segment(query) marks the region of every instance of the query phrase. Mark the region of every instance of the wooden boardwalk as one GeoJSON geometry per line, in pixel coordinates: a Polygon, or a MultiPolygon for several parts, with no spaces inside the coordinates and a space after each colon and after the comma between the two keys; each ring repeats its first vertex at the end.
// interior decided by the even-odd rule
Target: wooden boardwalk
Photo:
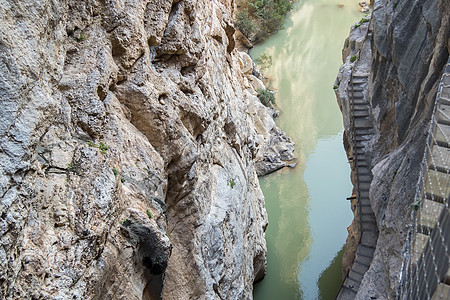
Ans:
{"type": "Polygon", "coordinates": [[[368,76],[364,75],[360,76],[354,74],[349,84],[348,95],[351,102],[352,124],[353,148],[353,163],[355,178],[355,182],[357,205],[357,210],[356,214],[358,218],[359,242],[357,248],[356,255],[352,267],[343,283],[336,299],[341,300],[354,299],[359,289],[362,279],[369,268],[373,257],[378,236],[378,229],[375,216],[371,207],[369,197],[369,190],[372,176],[367,159],[365,150],[366,144],[372,137],[374,133],[373,125],[369,113],[369,104],[364,94],[364,90],[368,83],[368,76]]]}
{"type": "Polygon", "coordinates": [[[409,258],[406,271],[405,278],[401,284],[398,299],[412,300],[417,299],[450,299],[450,213],[449,209],[450,187],[450,58],[442,77],[437,97],[435,110],[426,150],[423,176],[419,182],[421,182],[421,190],[415,202],[417,212],[409,258]]]}

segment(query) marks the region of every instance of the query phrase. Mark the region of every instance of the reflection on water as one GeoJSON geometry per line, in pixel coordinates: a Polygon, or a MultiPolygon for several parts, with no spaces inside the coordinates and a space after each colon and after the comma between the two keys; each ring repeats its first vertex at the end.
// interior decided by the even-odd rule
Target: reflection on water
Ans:
{"type": "Polygon", "coordinates": [[[254,299],[333,299],[339,287],[341,272],[340,265],[342,249],[347,234],[346,227],[350,224],[352,216],[346,198],[351,194],[350,171],[342,145],[342,121],[332,87],[336,73],[341,63],[340,55],[342,46],[351,25],[362,16],[357,10],[358,0],[298,0],[293,11],[285,23],[285,28],[266,42],[253,49],[250,54],[254,59],[265,53],[272,56],[272,65],[265,73],[272,78],[272,86],[277,92],[277,104],[282,113],[276,122],[296,143],[296,153],[299,160],[296,168],[292,170],[288,169],[263,177],[260,181],[266,200],[266,206],[269,216],[269,226],[266,233],[268,252],[268,274],[262,282],[255,285],[254,299]],[[338,4],[345,4],[340,9],[338,4]]]}

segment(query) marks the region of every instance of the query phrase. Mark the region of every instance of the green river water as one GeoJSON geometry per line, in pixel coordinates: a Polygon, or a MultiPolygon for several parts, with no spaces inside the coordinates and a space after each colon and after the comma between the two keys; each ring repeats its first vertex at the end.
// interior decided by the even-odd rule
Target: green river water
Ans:
{"type": "Polygon", "coordinates": [[[285,169],[259,179],[266,199],[266,206],[269,218],[269,226],[266,233],[268,252],[268,271],[264,280],[254,286],[254,296],[255,300],[270,299],[334,299],[341,283],[341,258],[347,233],[346,227],[351,223],[352,215],[347,199],[351,194],[350,170],[342,144],[342,119],[333,90],[333,84],[341,62],[341,48],[351,25],[363,16],[358,10],[358,0],[298,0],[294,5],[294,10],[289,14],[282,30],[265,42],[253,48],[250,53],[254,59],[265,53],[272,57],[272,65],[263,73],[271,78],[271,84],[277,95],[277,106],[281,112],[276,122],[295,141],[298,163],[296,169],[285,169]]]}

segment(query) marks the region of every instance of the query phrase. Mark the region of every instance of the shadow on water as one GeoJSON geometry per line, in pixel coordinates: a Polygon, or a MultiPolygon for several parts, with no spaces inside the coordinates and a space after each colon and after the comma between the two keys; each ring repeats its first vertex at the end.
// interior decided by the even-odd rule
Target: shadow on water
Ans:
{"type": "Polygon", "coordinates": [[[295,141],[298,164],[295,169],[285,169],[259,179],[265,197],[269,220],[266,236],[268,251],[268,273],[263,281],[255,285],[254,296],[255,300],[272,299],[334,299],[341,280],[341,259],[342,249],[347,233],[346,228],[351,223],[352,215],[349,205],[345,200],[351,193],[350,170],[342,144],[342,119],[332,87],[338,69],[341,63],[341,48],[351,25],[363,16],[357,11],[358,1],[352,0],[298,0],[293,11],[287,19],[283,29],[264,43],[251,50],[251,57],[256,58],[265,53],[272,56],[272,65],[265,71],[265,75],[270,77],[277,94],[277,105],[282,113],[276,122],[295,141]],[[344,4],[342,8],[337,7],[339,3],[344,4]]]}
{"type": "Polygon", "coordinates": [[[336,256],[328,267],[328,268],[323,271],[320,276],[318,280],[318,285],[320,293],[319,295],[319,299],[335,299],[336,296],[342,282],[342,278],[335,275],[343,273],[341,267],[342,262],[342,258],[345,248],[346,247],[342,247],[342,249],[338,252],[336,256]]]}

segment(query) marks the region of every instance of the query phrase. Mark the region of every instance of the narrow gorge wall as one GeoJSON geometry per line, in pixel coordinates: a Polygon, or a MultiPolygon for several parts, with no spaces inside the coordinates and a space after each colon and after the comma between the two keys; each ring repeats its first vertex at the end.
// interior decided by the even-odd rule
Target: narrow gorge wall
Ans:
{"type": "Polygon", "coordinates": [[[370,188],[370,202],[376,216],[379,232],[379,236],[373,261],[362,282],[357,299],[368,299],[373,296],[379,299],[393,299],[398,284],[403,253],[403,248],[410,223],[411,203],[415,201],[414,196],[425,145],[426,136],[440,78],[449,55],[450,43],[450,2],[446,0],[406,1],[379,0],[374,3],[371,21],[353,29],[343,51],[345,64],[341,67],[337,81],[339,87],[337,91],[338,99],[343,113],[347,139],[345,143],[349,145],[351,141],[349,101],[346,88],[346,84],[355,65],[368,68],[370,72],[369,82],[366,91],[370,102],[371,118],[376,127],[374,137],[366,143],[365,150],[370,157],[370,162],[373,178],[370,188]],[[349,61],[354,54],[360,58],[355,62],[349,61]]]}
{"type": "Polygon", "coordinates": [[[162,291],[165,299],[247,299],[252,297],[252,283],[264,276],[266,249],[264,236],[267,220],[264,204],[255,169],[255,161],[280,164],[279,154],[273,154],[273,145],[286,156],[294,145],[276,126],[268,109],[261,105],[254,91],[263,84],[252,74],[253,65],[249,56],[234,49],[233,0],[178,0],[168,1],[146,0],[28,1],[6,0],[0,4],[0,146],[0,294],[9,299],[159,299],[162,291]]]}

